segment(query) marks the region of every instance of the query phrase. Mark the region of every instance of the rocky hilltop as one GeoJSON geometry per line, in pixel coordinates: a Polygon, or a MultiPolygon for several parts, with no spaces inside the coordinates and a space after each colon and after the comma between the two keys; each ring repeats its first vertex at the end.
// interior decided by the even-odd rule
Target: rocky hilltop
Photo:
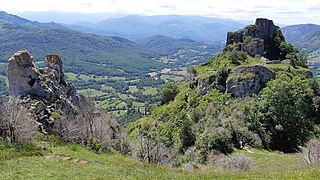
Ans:
{"type": "Polygon", "coordinates": [[[279,45],[275,41],[275,37],[281,32],[279,27],[274,25],[273,21],[268,19],[258,18],[254,25],[247,26],[243,29],[233,32],[229,32],[227,35],[227,41],[226,46],[224,50],[227,51],[234,51],[232,50],[244,51],[253,57],[257,56],[264,57],[271,60],[275,60],[284,59],[284,58],[280,51],[279,45]]]}
{"type": "Polygon", "coordinates": [[[244,28],[234,32],[229,32],[227,35],[227,41],[224,50],[218,55],[209,61],[187,72],[189,73],[187,80],[192,80],[190,83],[190,87],[196,86],[200,95],[205,95],[210,89],[215,88],[222,92],[226,92],[230,93],[235,97],[239,97],[243,98],[257,94],[266,86],[267,82],[276,78],[277,71],[285,71],[289,72],[294,71],[302,71],[306,78],[311,78],[313,75],[311,71],[303,64],[303,60],[298,56],[298,52],[291,44],[286,42],[280,28],[274,25],[273,21],[268,19],[258,18],[254,25],[249,25],[244,28]],[[212,71],[212,73],[206,73],[205,71],[212,71]],[[296,68],[296,66],[300,66],[300,68],[296,68]],[[301,70],[302,67],[306,69],[301,70]]]}
{"type": "Polygon", "coordinates": [[[200,65],[188,68],[188,75],[185,80],[178,84],[170,83],[166,84],[160,93],[160,97],[163,101],[161,106],[155,107],[150,115],[127,126],[128,137],[138,139],[145,138],[145,141],[158,139],[159,143],[165,144],[167,148],[180,148],[179,152],[174,155],[192,159],[196,162],[208,163],[211,157],[212,150],[227,154],[232,152],[234,148],[255,147],[280,150],[286,152],[294,152],[309,139],[313,137],[314,126],[319,118],[320,93],[318,82],[311,78],[312,74],[306,64],[306,60],[291,44],[286,42],[279,27],[275,26],[271,20],[263,19],[257,19],[255,24],[228,34],[228,39],[225,50],[200,65]],[[194,158],[198,154],[198,158],[194,158]]]}
{"type": "Polygon", "coordinates": [[[60,56],[56,54],[50,54],[45,57],[46,67],[42,68],[36,67],[33,61],[34,59],[27,50],[17,52],[9,59],[8,72],[8,78],[10,91],[12,95],[22,97],[27,105],[31,112],[35,114],[38,122],[42,123],[46,128],[53,120],[51,115],[55,112],[60,111],[65,114],[76,114],[79,107],[78,106],[81,102],[85,101],[83,96],[78,95],[74,86],[67,82],[63,70],[63,64],[60,56]]]}

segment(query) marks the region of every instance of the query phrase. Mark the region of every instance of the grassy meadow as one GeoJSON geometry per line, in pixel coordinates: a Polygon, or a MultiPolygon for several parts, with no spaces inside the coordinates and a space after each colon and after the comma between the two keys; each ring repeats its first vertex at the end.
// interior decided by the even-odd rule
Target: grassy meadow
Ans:
{"type": "Polygon", "coordinates": [[[252,149],[246,151],[242,150],[237,150],[233,153],[242,153],[252,158],[253,162],[253,166],[252,170],[248,172],[224,171],[221,167],[214,165],[199,166],[193,170],[187,170],[180,168],[176,168],[145,163],[132,158],[126,157],[116,152],[111,151],[106,153],[102,152],[97,153],[79,145],[44,141],[40,141],[33,144],[25,145],[12,145],[1,142],[0,149],[0,179],[318,179],[320,176],[320,164],[312,165],[305,165],[298,154],[284,154],[280,152],[252,149]]]}

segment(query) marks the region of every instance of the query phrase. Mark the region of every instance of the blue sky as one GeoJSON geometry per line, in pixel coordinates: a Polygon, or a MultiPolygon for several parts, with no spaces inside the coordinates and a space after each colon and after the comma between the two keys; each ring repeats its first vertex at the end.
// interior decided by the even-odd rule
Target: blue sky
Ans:
{"type": "Polygon", "coordinates": [[[317,23],[315,24],[320,24],[320,0],[53,0],[0,0],[1,5],[0,10],[15,13],[23,11],[58,11],[71,12],[94,13],[113,13],[132,14],[155,15],[177,14],[182,15],[196,15],[244,20],[251,20],[259,17],[263,17],[271,19],[280,24],[317,23]]]}

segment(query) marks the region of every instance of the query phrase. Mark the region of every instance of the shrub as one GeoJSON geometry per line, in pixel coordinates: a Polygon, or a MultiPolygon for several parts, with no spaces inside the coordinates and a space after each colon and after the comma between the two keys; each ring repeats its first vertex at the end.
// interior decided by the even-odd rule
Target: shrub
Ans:
{"type": "Polygon", "coordinates": [[[318,163],[320,162],[320,141],[315,139],[311,139],[306,143],[306,147],[304,148],[303,149],[301,155],[305,163],[309,164],[318,163]]]}
{"type": "Polygon", "coordinates": [[[315,95],[315,91],[311,89],[313,80],[301,78],[297,76],[292,78],[286,74],[280,74],[276,79],[267,83],[267,87],[262,90],[261,96],[257,100],[247,121],[250,123],[250,129],[259,135],[263,143],[264,147],[267,147],[288,152],[294,152],[300,146],[307,142],[312,134],[314,128],[313,119],[315,119],[315,110],[312,99],[315,95]]]}
{"type": "Polygon", "coordinates": [[[225,66],[221,66],[223,67],[219,67],[217,70],[217,76],[216,74],[217,79],[217,83],[220,85],[224,86],[226,85],[226,81],[228,77],[230,70],[225,66]]]}
{"type": "Polygon", "coordinates": [[[207,155],[207,162],[210,164],[214,164],[216,163],[224,157],[224,155],[220,152],[216,150],[212,150],[208,152],[207,155]]]}
{"type": "Polygon", "coordinates": [[[212,128],[207,128],[204,132],[197,137],[196,144],[197,149],[199,149],[202,153],[206,153],[211,150],[217,150],[225,154],[230,153],[233,151],[233,145],[231,140],[232,136],[231,132],[227,129],[223,127],[210,127],[212,128]]]}
{"type": "Polygon", "coordinates": [[[235,64],[240,64],[240,63],[245,61],[248,57],[247,53],[243,51],[240,51],[234,50],[228,55],[228,59],[231,60],[232,63],[235,64]]]}
{"type": "Polygon", "coordinates": [[[240,155],[230,156],[226,156],[221,162],[221,164],[224,170],[228,170],[245,171],[249,171],[252,167],[252,159],[249,157],[243,154],[238,154],[240,155]]]}
{"type": "Polygon", "coordinates": [[[86,145],[89,149],[90,147],[90,150],[97,152],[99,152],[101,149],[102,145],[94,138],[89,138],[89,139],[86,145]]]}
{"type": "Polygon", "coordinates": [[[171,101],[173,101],[176,96],[179,92],[179,88],[178,87],[175,83],[170,82],[168,83],[167,83],[161,91],[160,94],[160,99],[161,105],[169,103],[171,101]]]}

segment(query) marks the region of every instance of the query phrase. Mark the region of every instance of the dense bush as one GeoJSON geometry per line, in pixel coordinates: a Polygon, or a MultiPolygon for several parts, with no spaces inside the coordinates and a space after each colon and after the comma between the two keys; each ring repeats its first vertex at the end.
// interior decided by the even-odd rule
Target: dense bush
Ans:
{"type": "Polygon", "coordinates": [[[296,76],[292,77],[286,74],[283,74],[278,76],[275,80],[269,82],[266,88],[263,89],[261,95],[257,100],[251,111],[251,115],[248,118],[252,130],[258,134],[262,140],[265,147],[286,151],[295,151],[299,146],[304,144],[310,137],[313,131],[313,124],[315,117],[315,108],[313,104],[313,98],[315,94],[314,90],[312,89],[314,81],[296,76]]]}
{"type": "Polygon", "coordinates": [[[232,52],[228,54],[227,58],[234,64],[240,64],[240,63],[245,61],[248,57],[248,54],[246,52],[242,51],[233,50],[232,52]]]}

